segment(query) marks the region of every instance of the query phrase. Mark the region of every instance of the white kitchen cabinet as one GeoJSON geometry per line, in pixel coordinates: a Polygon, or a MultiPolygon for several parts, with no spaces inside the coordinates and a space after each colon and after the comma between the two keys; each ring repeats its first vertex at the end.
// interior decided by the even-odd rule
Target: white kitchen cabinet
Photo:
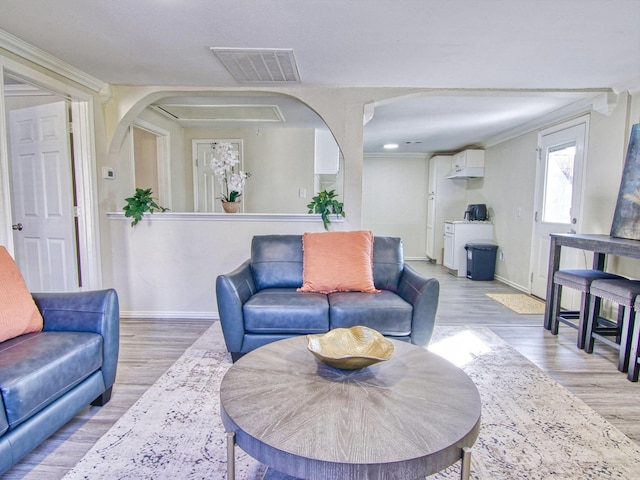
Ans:
{"type": "Polygon", "coordinates": [[[452,158],[451,169],[469,167],[484,167],[485,161],[485,150],[478,150],[470,149],[454,154],[452,158]]]}
{"type": "Polygon", "coordinates": [[[490,222],[478,221],[473,222],[467,221],[449,221],[444,223],[444,258],[443,265],[450,270],[451,273],[459,277],[464,277],[467,273],[466,262],[467,264],[467,257],[465,246],[468,243],[493,243],[493,226],[490,222]]]}
{"type": "Polygon", "coordinates": [[[484,176],[484,163],[485,154],[484,150],[466,150],[453,155],[451,162],[451,169],[445,177],[449,179],[463,179],[480,178],[484,176]]]}
{"type": "MultiPolygon", "coordinates": [[[[453,229],[450,229],[450,232],[446,232],[443,236],[443,246],[444,244],[443,253],[443,265],[451,270],[454,268],[455,261],[454,260],[454,246],[453,239],[454,241],[453,229]]],[[[446,227],[447,224],[445,224],[445,230],[447,230],[446,227]]]]}
{"type": "Polygon", "coordinates": [[[456,218],[462,218],[466,207],[465,200],[465,185],[458,182],[452,182],[445,177],[451,166],[451,156],[445,155],[438,155],[432,157],[429,161],[428,178],[426,255],[429,259],[439,264],[443,263],[444,233],[444,222],[456,218]]]}
{"type": "Polygon", "coordinates": [[[317,175],[337,175],[339,168],[339,159],[340,153],[339,148],[332,134],[327,130],[323,130],[315,129],[314,168],[314,173],[317,175]]]}

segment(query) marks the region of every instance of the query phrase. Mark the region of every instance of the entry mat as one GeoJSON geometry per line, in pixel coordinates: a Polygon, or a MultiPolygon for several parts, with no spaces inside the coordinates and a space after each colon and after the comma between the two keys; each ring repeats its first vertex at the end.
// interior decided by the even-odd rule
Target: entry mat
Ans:
{"type": "Polygon", "coordinates": [[[487,293],[486,295],[506,307],[519,314],[523,314],[540,315],[544,314],[545,305],[544,301],[541,300],[526,294],[497,294],[487,293]]]}

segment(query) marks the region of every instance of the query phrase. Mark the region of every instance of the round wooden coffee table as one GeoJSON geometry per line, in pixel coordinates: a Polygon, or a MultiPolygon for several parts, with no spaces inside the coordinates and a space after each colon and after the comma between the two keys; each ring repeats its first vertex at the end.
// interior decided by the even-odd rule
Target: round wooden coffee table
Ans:
{"type": "Polygon", "coordinates": [[[461,478],[468,479],[470,467],[470,449],[477,438],[480,426],[481,404],[478,391],[468,376],[454,365],[423,348],[395,340],[395,352],[390,360],[359,370],[339,370],[322,364],[306,348],[306,337],[300,336],[266,345],[248,354],[232,365],[221,382],[220,393],[222,421],[228,436],[228,479],[234,480],[234,442],[255,459],[282,473],[304,479],[340,480],[373,479],[412,479],[432,474],[462,459],[461,478]]]}

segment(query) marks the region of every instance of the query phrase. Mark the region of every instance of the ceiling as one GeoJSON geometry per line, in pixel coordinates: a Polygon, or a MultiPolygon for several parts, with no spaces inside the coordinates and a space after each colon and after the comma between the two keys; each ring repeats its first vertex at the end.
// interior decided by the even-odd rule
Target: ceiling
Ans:
{"type": "MultiPolygon", "coordinates": [[[[2,0],[0,29],[76,67],[103,82],[117,84],[171,86],[240,86],[210,48],[281,49],[292,51],[299,78],[292,86],[411,87],[429,89],[424,97],[412,96],[378,106],[365,129],[365,153],[382,152],[382,143],[393,142],[400,144],[399,152],[419,153],[453,151],[472,145],[482,145],[507,131],[607,92],[640,87],[640,0],[451,0],[303,0],[112,0],[105,2],[78,0],[2,0]]],[[[187,103],[214,102],[214,97],[188,99],[187,103]]],[[[273,97],[250,100],[262,105],[278,100],[273,97]]],[[[297,114],[287,113],[287,123],[297,114]]],[[[262,88],[270,83],[255,83],[262,88]]]]}

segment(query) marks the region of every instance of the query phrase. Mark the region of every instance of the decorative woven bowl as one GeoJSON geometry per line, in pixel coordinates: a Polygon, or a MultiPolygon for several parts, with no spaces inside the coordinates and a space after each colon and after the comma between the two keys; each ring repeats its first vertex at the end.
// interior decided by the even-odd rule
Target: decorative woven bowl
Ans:
{"type": "Polygon", "coordinates": [[[309,351],[325,364],[341,369],[353,370],[363,368],[390,359],[394,351],[394,345],[376,330],[363,326],[356,326],[349,328],[336,328],[322,335],[307,335],[309,351]]]}

